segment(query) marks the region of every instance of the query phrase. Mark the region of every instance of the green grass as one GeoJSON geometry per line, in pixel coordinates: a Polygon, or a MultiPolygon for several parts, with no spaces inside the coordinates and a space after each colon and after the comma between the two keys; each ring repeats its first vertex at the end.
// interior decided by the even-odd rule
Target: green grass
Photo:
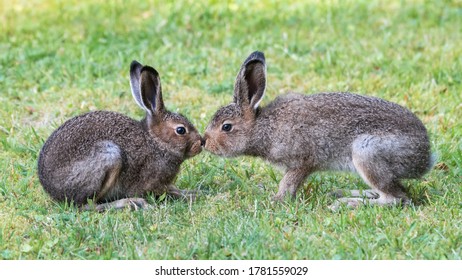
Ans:
{"type": "Polygon", "coordinates": [[[174,5],[161,1],[60,1],[1,1],[0,3],[0,245],[0,259],[462,259],[462,1],[303,1],[291,3],[284,1],[176,1],[174,5]],[[192,205],[181,201],[149,199],[156,206],[151,210],[137,212],[113,211],[103,213],[81,212],[51,200],[39,184],[36,168],[37,157],[44,140],[65,120],[83,112],[99,109],[118,111],[139,119],[143,114],[131,97],[128,80],[129,63],[132,59],[154,66],[161,75],[166,106],[189,117],[201,133],[217,108],[231,101],[234,78],[243,60],[254,50],[265,51],[268,67],[268,88],[263,104],[289,90],[307,93],[322,91],[349,91],[381,97],[408,107],[422,119],[430,132],[434,151],[438,154],[438,165],[423,180],[407,182],[416,205],[405,208],[364,207],[332,213],[326,208],[333,200],[326,194],[334,188],[367,188],[357,176],[343,174],[319,173],[311,177],[296,200],[273,205],[269,197],[275,194],[281,173],[261,160],[250,158],[221,159],[205,152],[184,163],[176,183],[182,189],[201,189],[206,195],[192,205]]]}

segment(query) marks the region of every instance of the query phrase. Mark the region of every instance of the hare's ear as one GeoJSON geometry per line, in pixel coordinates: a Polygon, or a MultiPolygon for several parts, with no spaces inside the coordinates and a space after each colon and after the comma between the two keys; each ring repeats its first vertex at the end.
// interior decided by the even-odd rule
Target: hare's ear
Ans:
{"type": "Polygon", "coordinates": [[[234,91],[234,102],[243,108],[251,108],[255,110],[258,106],[264,95],[266,87],[266,67],[264,53],[256,51],[249,56],[242,65],[236,79],[234,91]]]}
{"type": "Polygon", "coordinates": [[[143,66],[138,62],[134,60],[134,61],[131,62],[130,69],[130,85],[132,93],[133,96],[136,102],[143,110],[147,111],[148,109],[143,104],[141,95],[140,82],[141,70],[143,66]]]}
{"type": "Polygon", "coordinates": [[[140,70],[140,97],[142,106],[150,116],[155,116],[160,115],[164,113],[164,105],[162,97],[162,92],[159,74],[155,69],[149,66],[143,66],[140,70]]]}

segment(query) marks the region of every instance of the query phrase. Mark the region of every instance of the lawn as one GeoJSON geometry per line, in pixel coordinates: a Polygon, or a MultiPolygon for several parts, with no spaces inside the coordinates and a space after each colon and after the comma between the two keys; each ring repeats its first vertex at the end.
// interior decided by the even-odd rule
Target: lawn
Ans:
{"type": "Polygon", "coordinates": [[[0,2],[0,259],[462,259],[462,1],[227,1],[109,1],[14,1],[0,2]],[[37,174],[37,158],[41,147],[51,132],[67,119],[90,110],[113,110],[140,119],[144,114],[132,98],[128,81],[129,65],[133,59],[155,67],[161,75],[165,105],[171,110],[180,112],[190,119],[202,133],[217,108],[231,101],[235,76],[243,60],[254,50],[264,51],[267,59],[268,87],[262,105],[288,90],[309,94],[322,91],[348,91],[380,97],[408,107],[423,121],[430,133],[433,150],[438,156],[437,166],[422,179],[407,182],[414,204],[405,208],[362,207],[331,212],[327,207],[333,200],[327,193],[336,188],[365,189],[366,185],[355,175],[332,173],[317,173],[308,179],[296,200],[277,203],[270,201],[283,174],[262,160],[248,157],[223,159],[204,152],[184,163],[176,182],[179,188],[202,190],[203,196],[193,204],[166,198],[148,197],[154,208],[144,211],[80,212],[76,209],[51,200],[41,187],[37,174]]]}

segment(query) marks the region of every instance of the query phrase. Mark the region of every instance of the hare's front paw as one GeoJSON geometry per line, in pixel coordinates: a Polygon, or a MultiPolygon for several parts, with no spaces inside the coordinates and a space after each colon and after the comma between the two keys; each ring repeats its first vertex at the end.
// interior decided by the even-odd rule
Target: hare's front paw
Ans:
{"type": "Polygon", "coordinates": [[[198,191],[190,190],[181,190],[172,185],[169,185],[167,189],[167,194],[174,198],[179,199],[186,199],[192,202],[195,201],[199,193],[198,191]]]}
{"type": "Polygon", "coordinates": [[[279,194],[277,194],[272,197],[272,201],[276,202],[280,202],[284,201],[285,197],[285,195],[283,194],[277,193],[279,194]]]}
{"type": "Polygon", "coordinates": [[[128,198],[126,202],[124,203],[126,203],[122,208],[128,207],[132,210],[137,210],[150,208],[151,207],[150,205],[145,199],[141,198],[128,198]]]}
{"type": "Polygon", "coordinates": [[[181,196],[185,199],[186,199],[192,202],[196,201],[199,195],[199,191],[189,190],[182,190],[181,192],[181,196]]]}

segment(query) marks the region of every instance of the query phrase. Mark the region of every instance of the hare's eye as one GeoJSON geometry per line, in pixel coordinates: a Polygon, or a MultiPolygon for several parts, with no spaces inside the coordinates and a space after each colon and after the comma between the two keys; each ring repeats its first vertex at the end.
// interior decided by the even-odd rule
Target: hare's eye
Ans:
{"type": "Polygon", "coordinates": [[[232,124],[223,124],[222,126],[222,130],[227,132],[231,131],[232,127],[232,124]]]}
{"type": "Polygon", "coordinates": [[[187,132],[186,131],[185,127],[179,126],[181,127],[177,127],[176,130],[175,130],[178,135],[183,135],[187,132]]]}

